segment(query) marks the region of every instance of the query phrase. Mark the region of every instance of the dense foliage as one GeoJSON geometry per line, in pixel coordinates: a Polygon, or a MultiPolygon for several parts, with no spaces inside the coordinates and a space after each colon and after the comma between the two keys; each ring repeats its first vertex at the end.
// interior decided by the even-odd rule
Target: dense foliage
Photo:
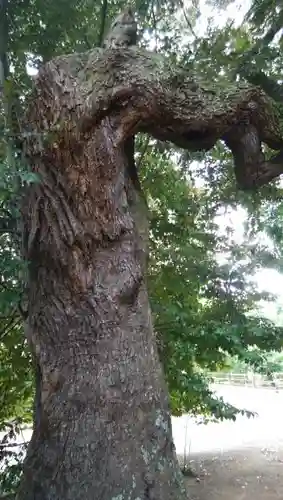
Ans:
{"type": "MultiPolygon", "coordinates": [[[[281,350],[283,335],[282,327],[261,316],[259,307],[261,299],[273,299],[258,291],[253,275],[263,266],[271,266],[281,271],[283,218],[282,189],[279,182],[274,182],[252,196],[236,191],[230,156],[222,143],[206,154],[190,154],[140,135],[136,141],[136,159],[151,213],[149,287],[159,349],[169,386],[173,412],[213,415],[217,418],[234,418],[236,410],[211,394],[205,372],[225,367],[228,358],[237,357],[238,362],[264,366],[266,357],[261,354],[281,350]],[[228,218],[235,210],[246,215],[242,235],[228,218]]],[[[21,134],[19,118],[24,111],[25,99],[32,84],[31,73],[43,62],[62,53],[86,50],[101,43],[110,21],[124,7],[124,2],[108,0],[78,2],[61,0],[45,2],[41,0],[2,0],[0,7],[0,80],[1,94],[0,123],[1,131],[0,154],[0,389],[0,432],[15,418],[25,422],[31,421],[31,405],[33,390],[31,358],[23,335],[23,321],[26,309],[24,282],[25,269],[20,259],[18,225],[18,194],[23,183],[36,182],[20,159],[21,134]]],[[[202,15],[199,2],[186,3],[169,0],[136,0],[135,5],[139,18],[139,35],[141,44],[163,52],[199,77],[224,86],[229,79],[245,78],[262,87],[272,97],[283,120],[282,103],[282,43],[283,10],[280,3],[255,0],[240,27],[228,19],[225,27],[210,22],[201,30],[202,15]]],[[[220,2],[214,9],[226,9],[228,2],[220,2]]],[[[0,441],[0,462],[3,455],[0,441]]]]}

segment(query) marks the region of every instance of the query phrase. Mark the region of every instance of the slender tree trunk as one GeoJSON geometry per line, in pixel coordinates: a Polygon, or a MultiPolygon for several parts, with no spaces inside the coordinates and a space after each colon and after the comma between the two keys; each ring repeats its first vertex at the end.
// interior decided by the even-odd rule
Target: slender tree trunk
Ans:
{"type": "MultiPolygon", "coordinates": [[[[40,182],[27,187],[22,208],[25,257],[29,262],[29,316],[26,327],[26,334],[39,366],[41,378],[39,413],[25,463],[23,477],[17,498],[23,500],[180,500],[187,498],[172,439],[168,395],[158,357],[146,287],[147,227],[146,207],[127,155],[127,142],[138,130],[151,132],[156,138],[170,140],[189,149],[209,149],[220,137],[230,144],[235,157],[235,168],[244,170],[238,178],[244,187],[254,184],[254,171],[258,184],[268,165],[261,152],[261,140],[278,150],[282,145],[277,123],[263,93],[249,86],[231,88],[225,94],[204,88],[192,81],[191,77],[171,68],[162,57],[135,49],[116,48],[57,58],[41,68],[26,120],[29,132],[26,144],[26,154],[33,170],[40,175],[40,182]],[[240,125],[243,119],[252,126],[254,141],[249,155],[250,143],[240,125]]],[[[268,173],[269,178],[282,172],[282,166],[276,164],[276,169],[268,173]]]]}

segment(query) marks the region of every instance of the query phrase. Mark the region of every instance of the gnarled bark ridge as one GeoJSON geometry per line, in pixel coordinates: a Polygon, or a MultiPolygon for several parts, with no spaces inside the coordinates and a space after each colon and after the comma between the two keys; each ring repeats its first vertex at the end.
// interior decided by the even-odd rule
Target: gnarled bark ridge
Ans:
{"type": "Polygon", "coordinates": [[[180,69],[171,67],[163,57],[134,47],[101,49],[54,59],[40,69],[27,117],[30,138],[26,141],[26,152],[33,170],[40,175],[41,181],[28,187],[23,203],[23,230],[25,257],[29,262],[29,315],[25,331],[41,371],[41,384],[39,412],[26,460],[22,482],[17,499],[22,500],[140,500],[182,500],[186,496],[172,441],[168,396],[158,358],[151,320],[145,278],[147,245],[146,210],[140,191],[129,172],[124,143],[139,131],[145,131],[160,139],[169,140],[180,146],[193,150],[210,148],[222,138],[234,153],[236,177],[243,188],[259,185],[282,173],[281,161],[266,162],[261,151],[261,142],[279,151],[283,145],[279,129],[268,100],[259,89],[247,85],[233,86],[223,89],[204,87],[180,69]]]}

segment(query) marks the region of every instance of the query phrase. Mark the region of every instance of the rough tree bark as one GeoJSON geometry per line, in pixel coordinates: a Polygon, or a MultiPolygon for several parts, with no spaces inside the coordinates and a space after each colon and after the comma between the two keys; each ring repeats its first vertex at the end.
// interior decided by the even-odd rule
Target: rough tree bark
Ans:
{"type": "Polygon", "coordinates": [[[162,56],[131,47],[99,49],[54,59],[40,69],[27,116],[29,134],[26,143],[26,152],[32,169],[40,175],[41,182],[27,187],[22,208],[25,257],[29,262],[29,314],[25,333],[40,366],[41,380],[39,413],[25,463],[23,479],[17,496],[18,500],[135,500],[183,500],[186,496],[172,441],[168,395],[158,357],[152,325],[145,278],[146,273],[147,233],[145,208],[139,188],[129,173],[125,144],[137,131],[147,132],[158,138],[192,150],[211,148],[219,139],[223,139],[234,153],[236,177],[243,188],[266,182],[283,171],[280,161],[266,162],[261,151],[262,141],[278,151],[283,145],[277,123],[268,100],[261,91],[248,85],[232,86],[220,90],[202,86],[181,69],[171,67],[162,56]]]}

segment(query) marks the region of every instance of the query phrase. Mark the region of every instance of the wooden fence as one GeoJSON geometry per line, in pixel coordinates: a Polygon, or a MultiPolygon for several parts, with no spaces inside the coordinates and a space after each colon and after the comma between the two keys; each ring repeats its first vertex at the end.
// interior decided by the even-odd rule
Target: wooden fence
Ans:
{"type": "Polygon", "coordinates": [[[283,389],[283,372],[273,374],[272,378],[265,375],[254,373],[233,373],[211,372],[207,374],[212,380],[212,384],[218,384],[249,387],[258,388],[267,388],[276,390],[283,389]]]}

